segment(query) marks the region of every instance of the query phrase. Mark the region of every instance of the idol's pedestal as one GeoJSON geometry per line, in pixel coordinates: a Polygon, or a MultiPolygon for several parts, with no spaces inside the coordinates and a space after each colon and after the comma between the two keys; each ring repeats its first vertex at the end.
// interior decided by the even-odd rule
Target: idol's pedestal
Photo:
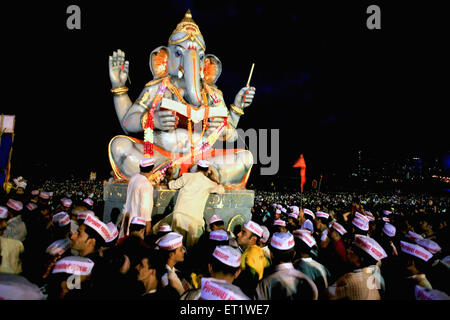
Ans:
{"type": "MultiPolygon", "coordinates": [[[[212,215],[216,214],[223,219],[227,230],[232,231],[236,225],[241,225],[251,219],[251,209],[254,204],[254,190],[227,190],[225,194],[211,194],[209,197],[205,207],[204,218],[206,225],[212,215]]],[[[111,220],[111,212],[115,207],[122,212],[125,204],[128,184],[116,182],[106,182],[104,185],[104,199],[105,203],[103,217],[104,222],[107,223],[111,220]]],[[[174,190],[163,189],[159,190],[155,189],[153,194],[154,204],[152,215],[152,224],[154,224],[172,212],[178,195],[178,191],[174,190]]]]}

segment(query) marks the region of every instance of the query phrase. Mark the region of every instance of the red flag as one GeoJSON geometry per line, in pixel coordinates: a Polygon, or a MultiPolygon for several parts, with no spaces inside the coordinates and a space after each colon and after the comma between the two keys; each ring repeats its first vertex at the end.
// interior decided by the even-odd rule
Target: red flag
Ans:
{"type": "Polygon", "coordinates": [[[305,184],[306,180],[306,164],[303,157],[303,154],[301,154],[299,159],[297,161],[293,166],[294,167],[300,167],[301,185],[301,192],[303,192],[303,185],[305,184]]]}

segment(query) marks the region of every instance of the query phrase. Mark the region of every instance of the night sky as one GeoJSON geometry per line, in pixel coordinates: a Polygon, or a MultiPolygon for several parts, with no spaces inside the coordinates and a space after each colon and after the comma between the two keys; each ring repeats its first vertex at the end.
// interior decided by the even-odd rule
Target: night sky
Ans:
{"type": "MultiPolygon", "coordinates": [[[[2,13],[11,18],[2,21],[3,36],[2,45],[4,88],[0,112],[17,115],[14,145],[12,175],[65,177],[70,173],[87,177],[90,170],[97,171],[100,177],[107,177],[110,171],[107,149],[110,139],[122,132],[115,113],[108,71],[108,56],[120,47],[130,62],[130,97],[133,102],[145,84],[152,79],[148,64],[149,53],[155,48],[167,45],[168,38],[189,7],[206,41],[206,52],[216,55],[222,61],[223,71],[216,85],[224,92],[226,105],[232,103],[235,95],[246,83],[252,62],[256,65],[251,83],[256,89],[256,98],[241,119],[239,128],[280,129],[280,175],[299,175],[291,166],[303,152],[310,174],[343,170],[349,166],[357,150],[365,150],[387,160],[416,154],[425,157],[443,156],[448,153],[448,97],[443,98],[445,90],[441,77],[449,75],[444,70],[444,49],[443,8],[415,5],[399,0],[395,4],[376,1],[305,1],[286,2],[276,0],[266,4],[249,1],[206,2],[196,1],[169,1],[111,2],[102,5],[79,1],[55,3],[12,4],[2,13]],[[66,9],[72,3],[81,7],[81,30],[67,30],[66,25],[66,9]],[[381,30],[368,30],[366,26],[366,9],[372,3],[381,7],[381,30]]],[[[259,174],[257,165],[252,174],[259,174]]]]}

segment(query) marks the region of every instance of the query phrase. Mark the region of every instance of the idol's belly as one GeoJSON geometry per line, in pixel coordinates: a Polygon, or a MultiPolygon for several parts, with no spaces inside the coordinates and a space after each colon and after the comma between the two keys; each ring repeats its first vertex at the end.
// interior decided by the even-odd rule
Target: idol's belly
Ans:
{"type": "MultiPolygon", "coordinates": [[[[173,153],[188,154],[191,148],[191,139],[189,136],[188,130],[182,128],[178,128],[167,132],[163,131],[155,130],[154,135],[154,144],[161,148],[165,150],[173,153]]],[[[202,136],[201,131],[193,130],[192,136],[192,140],[194,143],[194,147],[205,141],[206,141],[206,131],[201,140],[202,136]]]]}

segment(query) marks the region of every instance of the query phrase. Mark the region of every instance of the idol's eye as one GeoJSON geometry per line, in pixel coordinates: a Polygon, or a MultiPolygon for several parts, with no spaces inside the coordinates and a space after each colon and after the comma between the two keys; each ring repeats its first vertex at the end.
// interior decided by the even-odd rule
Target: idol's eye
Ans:
{"type": "Polygon", "coordinates": [[[205,56],[205,54],[204,53],[200,53],[199,58],[200,60],[204,60],[205,56]]]}
{"type": "Polygon", "coordinates": [[[175,55],[176,57],[180,57],[182,54],[181,50],[176,50],[175,55]]]}

